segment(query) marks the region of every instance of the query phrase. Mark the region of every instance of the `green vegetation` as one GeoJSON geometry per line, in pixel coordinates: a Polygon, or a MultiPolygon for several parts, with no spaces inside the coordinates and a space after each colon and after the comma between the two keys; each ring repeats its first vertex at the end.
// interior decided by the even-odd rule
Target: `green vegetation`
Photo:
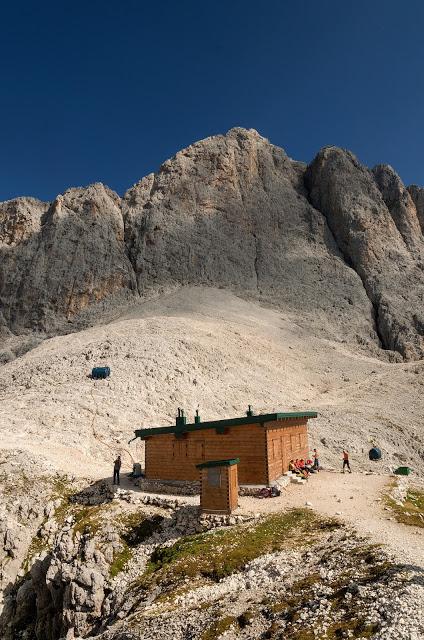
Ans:
{"type": "Polygon", "coordinates": [[[132,556],[132,551],[130,547],[124,541],[122,550],[116,553],[113,560],[112,564],[110,565],[109,572],[111,578],[115,577],[122,571],[123,571],[127,564],[130,560],[132,556]]]}
{"type": "MultiPolygon", "coordinates": [[[[57,522],[62,526],[67,515],[69,515],[69,499],[74,490],[71,483],[66,476],[61,476],[57,475],[53,478],[48,478],[44,477],[37,479],[38,484],[42,483],[44,484],[51,483],[51,492],[49,500],[53,501],[59,499],[61,500],[61,504],[55,509],[54,515],[57,522]]],[[[32,539],[25,557],[22,563],[22,568],[27,572],[32,564],[32,559],[44,551],[48,552],[50,550],[47,542],[38,532],[32,539]]],[[[19,487],[24,489],[29,493],[35,481],[31,481],[23,472],[19,481],[19,487]]],[[[45,524],[48,518],[45,517],[42,524],[45,524]]]]}
{"type": "Polygon", "coordinates": [[[248,609],[239,616],[238,615],[237,621],[240,628],[242,629],[249,625],[254,618],[255,617],[255,613],[252,609],[248,609]]]}
{"type": "Polygon", "coordinates": [[[163,516],[156,515],[150,518],[146,518],[142,512],[137,511],[123,516],[117,521],[123,530],[121,534],[121,537],[129,547],[135,547],[151,536],[160,527],[163,520],[163,516]]]}
{"type": "Polygon", "coordinates": [[[388,494],[385,499],[386,504],[391,508],[398,522],[409,525],[424,528],[424,492],[417,489],[409,488],[407,492],[406,498],[401,505],[395,500],[391,494],[388,494]]]}
{"type": "MultiPolygon", "coordinates": [[[[364,619],[361,601],[355,594],[347,605],[346,597],[352,578],[358,586],[372,585],[377,582],[388,578],[391,565],[386,559],[379,556],[379,545],[361,545],[349,552],[351,561],[349,569],[330,582],[322,579],[318,573],[311,574],[294,583],[287,597],[277,602],[264,602],[271,612],[294,625],[286,629],[284,637],[288,640],[314,640],[315,636],[313,628],[307,628],[307,622],[301,622],[299,629],[296,624],[300,619],[300,613],[305,610],[305,606],[309,600],[313,600],[321,585],[332,588],[333,592],[326,596],[331,606],[331,619],[336,618],[340,612],[339,619],[332,622],[327,629],[325,637],[329,640],[337,640],[341,638],[372,638],[379,629],[377,624],[366,624],[364,619]]],[[[267,631],[266,637],[270,639],[279,638],[280,627],[274,622],[267,631]]]]}
{"type": "Polygon", "coordinates": [[[187,578],[192,579],[200,575],[215,582],[240,569],[253,559],[263,554],[290,547],[309,544],[312,538],[311,531],[316,531],[322,528],[336,528],[340,525],[335,521],[323,521],[311,511],[302,509],[295,509],[288,512],[268,516],[255,525],[246,526],[242,525],[226,529],[221,529],[208,533],[187,536],[179,540],[170,547],[159,547],[153,552],[144,574],[138,582],[140,586],[147,588],[154,582],[161,583],[163,587],[171,583],[175,585],[187,578]]]}
{"type": "Polygon", "coordinates": [[[66,518],[70,513],[70,505],[71,507],[70,499],[73,494],[74,496],[75,489],[72,484],[66,476],[61,476],[57,475],[53,480],[52,488],[50,498],[51,501],[61,500],[61,504],[55,509],[54,516],[59,525],[63,525],[66,518]]]}
{"type": "Polygon", "coordinates": [[[26,573],[28,572],[31,566],[33,558],[38,555],[45,551],[47,552],[49,551],[49,547],[45,539],[39,535],[37,533],[32,539],[27,551],[26,555],[22,563],[22,567],[26,573]]]}
{"type": "Polygon", "coordinates": [[[68,515],[72,514],[75,520],[73,527],[73,538],[77,533],[82,534],[90,534],[91,537],[94,537],[101,527],[102,519],[109,507],[109,505],[105,504],[90,506],[75,504],[68,505],[68,515]]]}
{"type": "Polygon", "coordinates": [[[62,476],[56,475],[53,480],[51,500],[59,499],[68,498],[73,494],[75,489],[70,481],[67,476],[62,476]]]}
{"type": "MultiPolygon", "coordinates": [[[[82,534],[88,533],[94,536],[99,530],[101,526],[101,517],[108,505],[88,506],[78,504],[70,502],[66,497],[56,509],[54,513],[54,517],[59,526],[63,526],[66,517],[72,515],[75,520],[73,527],[73,538],[78,533],[82,534]]],[[[45,538],[44,538],[37,533],[32,539],[25,558],[22,564],[23,569],[28,570],[32,564],[31,560],[36,556],[44,551],[49,551],[49,546],[45,538]]],[[[48,520],[45,517],[44,523],[48,520]]]]}
{"type": "Polygon", "coordinates": [[[110,567],[110,576],[114,579],[126,566],[132,556],[132,549],[140,544],[154,533],[161,525],[163,518],[162,516],[156,515],[150,518],[146,518],[142,512],[137,511],[132,513],[121,515],[114,520],[121,530],[120,535],[122,547],[121,551],[115,554],[114,559],[110,567]]]}
{"type": "Polygon", "coordinates": [[[345,620],[331,624],[327,630],[327,636],[328,640],[336,640],[347,637],[354,638],[373,638],[380,629],[380,625],[376,623],[366,624],[363,618],[360,617],[355,619],[345,620]],[[349,631],[351,635],[348,635],[349,631]]]}
{"type": "MultiPolygon", "coordinates": [[[[49,479],[49,487],[46,487],[46,492],[50,488],[49,500],[58,502],[53,515],[59,528],[63,526],[67,517],[73,516],[72,534],[74,539],[78,534],[93,537],[101,533],[102,526],[108,516],[113,518],[121,539],[121,550],[116,553],[110,569],[110,576],[114,577],[125,568],[132,555],[132,548],[143,542],[147,538],[160,526],[163,519],[160,515],[148,518],[140,511],[129,513],[112,515],[114,511],[114,505],[109,502],[96,505],[81,504],[74,500],[76,488],[67,477],[58,475],[49,479]]],[[[50,551],[46,539],[37,534],[32,540],[22,566],[27,571],[30,566],[34,557],[44,551],[50,551]]],[[[101,546],[101,534],[99,541],[101,546]]],[[[43,524],[47,521],[45,517],[43,524]]]]}
{"type": "Polygon", "coordinates": [[[201,636],[200,640],[214,640],[228,630],[233,626],[237,626],[237,628],[241,628],[236,618],[232,616],[227,616],[213,623],[210,627],[205,630],[201,636]]]}

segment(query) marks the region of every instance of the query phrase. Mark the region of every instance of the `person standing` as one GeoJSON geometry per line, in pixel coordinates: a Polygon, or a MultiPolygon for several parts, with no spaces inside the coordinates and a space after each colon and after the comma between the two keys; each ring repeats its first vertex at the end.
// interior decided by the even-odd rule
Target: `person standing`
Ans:
{"type": "Polygon", "coordinates": [[[345,473],[345,467],[347,467],[349,471],[350,474],[351,472],[351,471],[349,459],[349,454],[347,450],[343,450],[343,473],[345,473]]]}
{"type": "Polygon", "coordinates": [[[313,469],[318,471],[319,469],[319,458],[317,448],[313,449],[313,469]]]}
{"type": "Polygon", "coordinates": [[[117,458],[114,462],[113,483],[114,484],[120,485],[120,475],[121,461],[121,457],[119,454],[117,458]]]}

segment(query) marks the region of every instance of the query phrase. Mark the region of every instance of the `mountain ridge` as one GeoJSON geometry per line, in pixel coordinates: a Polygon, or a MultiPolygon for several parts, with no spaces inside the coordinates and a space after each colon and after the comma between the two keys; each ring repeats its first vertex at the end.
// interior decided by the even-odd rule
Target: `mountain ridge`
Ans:
{"type": "Polygon", "coordinates": [[[0,203],[0,323],[3,335],[34,331],[49,335],[74,329],[82,312],[89,315],[98,303],[146,298],[182,285],[222,286],[301,316],[304,321],[340,340],[355,341],[386,358],[412,360],[424,357],[424,318],[421,311],[424,287],[424,190],[414,186],[407,188],[389,165],[379,165],[371,170],[362,166],[352,152],[332,146],[324,147],[309,165],[293,160],[255,131],[235,127],[225,135],[212,136],[187,147],[129,188],[122,198],[102,183],[68,189],[50,204],[26,196],[0,203]]]}

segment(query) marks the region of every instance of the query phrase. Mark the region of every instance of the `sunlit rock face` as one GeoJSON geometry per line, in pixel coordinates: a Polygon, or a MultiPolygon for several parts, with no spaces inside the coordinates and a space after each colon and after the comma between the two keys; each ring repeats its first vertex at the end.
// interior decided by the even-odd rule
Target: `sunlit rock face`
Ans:
{"type": "Polygon", "coordinates": [[[286,153],[252,130],[234,128],[225,135],[214,136],[193,144],[162,164],[158,172],[142,179],[121,198],[102,184],[68,190],[51,204],[24,197],[0,204],[0,323],[3,331],[18,333],[26,329],[55,333],[78,321],[82,312],[96,322],[98,303],[107,303],[109,309],[141,296],[145,298],[178,287],[197,284],[224,287],[291,313],[299,323],[313,326],[321,335],[396,352],[406,359],[423,358],[423,244],[424,198],[418,186],[407,190],[391,167],[380,165],[370,172],[349,152],[333,147],[322,149],[310,166],[291,160],[286,153]]]}

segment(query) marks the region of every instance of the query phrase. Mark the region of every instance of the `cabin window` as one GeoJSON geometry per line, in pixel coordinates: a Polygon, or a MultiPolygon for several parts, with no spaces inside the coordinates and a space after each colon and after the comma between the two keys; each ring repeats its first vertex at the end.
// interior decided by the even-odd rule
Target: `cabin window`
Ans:
{"type": "Polygon", "coordinates": [[[188,457],[188,442],[186,441],[174,441],[172,444],[172,457],[175,458],[188,457]]]}
{"type": "Polygon", "coordinates": [[[199,459],[204,459],[205,457],[204,448],[205,450],[204,443],[202,442],[196,442],[196,458],[199,459]]]}
{"type": "Polygon", "coordinates": [[[221,469],[217,468],[210,468],[207,472],[208,485],[212,487],[220,487],[221,485],[221,469]]]}
{"type": "Polygon", "coordinates": [[[204,442],[200,441],[191,441],[189,446],[189,450],[188,455],[191,459],[198,460],[204,460],[205,457],[204,452],[204,442]]]}

